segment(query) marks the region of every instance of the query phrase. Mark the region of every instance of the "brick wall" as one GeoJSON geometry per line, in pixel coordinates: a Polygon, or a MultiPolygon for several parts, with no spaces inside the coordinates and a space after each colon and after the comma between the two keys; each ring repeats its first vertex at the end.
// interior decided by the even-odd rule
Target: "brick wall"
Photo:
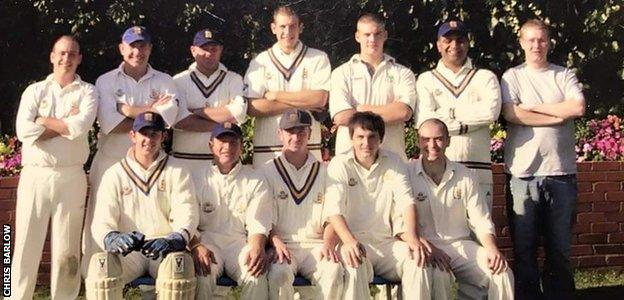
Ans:
{"type": "MultiPolygon", "coordinates": [[[[578,164],[578,185],[579,195],[577,209],[576,223],[574,229],[572,252],[572,262],[575,267],[580,268],[611,267],[615,266],[624,267],[624,162],[586,162],[578,164]]],[[[493,165],[494,179],[493,216],[498,237],[498,243],[504,253],[508,258],[512,257],[511,242],[507,225],[505,198],[505,177],[502,164],[493,165]]],[[[17,178],[0,178],[0,223],[13,225],[15,220],[15,203],[17,178]]],[[[49,244],[46,240],[42,262],[40,266],[38,282],[42,284],[49,284],[50,257],[49,244]]]]}

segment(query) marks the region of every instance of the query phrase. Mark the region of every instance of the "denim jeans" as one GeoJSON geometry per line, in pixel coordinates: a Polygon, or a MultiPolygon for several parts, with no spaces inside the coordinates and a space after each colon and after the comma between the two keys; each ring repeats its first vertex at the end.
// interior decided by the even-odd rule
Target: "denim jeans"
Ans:
{"type": "Polygon", "coordinates": [[[513,244],[515,283],[515,293],[517,299],[573,299],[575,290],[572,266],[570,262],[570,256],[572,228],[576,212],[577,192],[577,185],[576,174],[559,176],[541,176],[520,178],[508,175],[507,207],[513,244]],[[543,234],[543,244],[546,256],[542,276],[542,282],[543,294],[540,290],[540,276],[537,260],[537,249],[540,239],[543,234]]]}

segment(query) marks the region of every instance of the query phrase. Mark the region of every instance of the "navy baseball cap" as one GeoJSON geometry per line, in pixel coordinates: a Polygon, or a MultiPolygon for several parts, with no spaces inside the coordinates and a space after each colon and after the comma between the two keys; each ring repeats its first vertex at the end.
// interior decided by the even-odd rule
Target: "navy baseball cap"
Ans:
{"type": "Polygon", "coordinates": [[[137,132],[144,128],[152,128],[156,130],[163,131],[165,130],[165,122],[161,115],[157,113],[151,112],[143,112],[138,115],[135,119],[133,123],[132,130],[137,132]]]}
{"type": "Polygon", "coordinates": [[[438,37],[445,36],[451,33],[456,33],[462,36],[467,36],[468,34],[468,29],[463,22],[459,21],[450,21],[444,23],[439,27],[437,35],[438,37]]]}
{"type": "Polygon", "coordinates": [[[122,36],[122,42],[126,44],[130,44],[134,42],[139,41],[151,42],[151,37],[149,33],[145,27],[141,26],[132,26],[126,30],[122,36]]]}
{"type": "Polygon", "coordinates": [[[312,126],[312,119],[310,115],[306,110],[294,109],[290,109],[283,113],[279,123],[279,129],[290,129],[295,127],[308,126],[312,126]]]}
{"type": "Polygon", "coordinates": [[[200,47],[207,44],[211,43],[216,44],[223,45],[223,41],[220,33],[214,30],[208,29],[202,29],[195,34],[192,45],[200,47]]]}
{"type": "Polygon", "coordinates": [[[237,125],[233,123],[227,122],[222,124],[218,124],[213,128],[211,137],[213,138],[217,138],[222,135],[226,134],[230,134],[235,136],[239,138],[242,138],[242,129],[237,125]]]}

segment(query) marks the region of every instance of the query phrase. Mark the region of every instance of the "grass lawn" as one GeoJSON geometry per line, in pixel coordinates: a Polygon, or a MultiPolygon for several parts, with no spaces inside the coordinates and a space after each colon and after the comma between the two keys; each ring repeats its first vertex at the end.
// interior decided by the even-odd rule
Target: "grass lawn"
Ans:
{"type": "MultiPolygon", "coordinates": [[[[575,272],[575,279],[577,290],[577,295],[579,299],[603,299],[607,297],[618,297],[624,294],[624,270],[580,270],[575,272]]],[[[34,299],[39,300],[50,299],[48,287],[38,287],[35,294],[34,299]]],[[[125,299],[141,299],[139,289],[130,289],[125,295],[125,299]]],[[[84,291],[81,291],[81,295],[77,299],[84,299],[84,291]]]]}

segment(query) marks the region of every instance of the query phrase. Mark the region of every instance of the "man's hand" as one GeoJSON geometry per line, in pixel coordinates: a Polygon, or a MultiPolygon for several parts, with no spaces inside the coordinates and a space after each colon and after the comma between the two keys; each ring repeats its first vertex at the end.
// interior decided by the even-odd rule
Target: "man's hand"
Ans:
{"type": "Polygon", "coordinates": [[[268,91],[264,94],[264,98],[271,101],[275,101],[277,99],[276,97],[276,93],[269,91],[268,91]]]}
{"type": "Polygon", "coordinates": [[[208,276],[211,272],[211,264],[214,263],[216,264],[216,260],[213,252],[202,244],[197,245],[191,252],[195,266],[195,270],[199,276],[208,276]]]}
{"type": "Polygon", "coordinates": [[[144,242],[145,236],[141,233],[136,231],[125,233],[121,233],[117,231],[112,231],[107,234],[104,239],[105,250],[110,253],[117,254],[121,254],[125,256],[131,252],[137,250],[141,248],[144,242]]]}
{"type": "Polygon", "coordinates": [[[364,246],[358,241],[353,241],[355,242],[343,243],[342,248],[343,258],[347,257],[346,258],[347,265],[351,267],[356,268],[361,264],[366,256],[366,251],[364,246]]]}
{"type": "Polygon", "coordinates": [[[150,106],[153,108],[154,108],[157,106],[168,104],[172,99],[172,95],[167,93],[163,93],[165,94],[162,94],[152,102],[150,106]]]}
{"type": "Polygon", "coordinates": [[[436,247],[424,238],[420,238],[420,240],[428,251],[428,263],[435,268],[436,267],[444,271],[451,272],[450,257],[443,251],[436,247]]]}
{"type": "Polygon", "coordinates": [[[500,252],[497,248],[485,248],[487,254],[488,266],[492,273],[493,274],[499,274],[507,270],[508,265],[506,259],[500,252]]]}
{"type": "Polygon", "coordinates": [[[405,241],[409,248],[409,252],[410,258],[416,261],[417,266],[424,267],[428,259],[428,255],[431,251],[431,249],[427,247],[422,243],[420,239],[416,238],[408,241],[405,241]]]}
{"type": "Polygon", "coordinates": [[[324,260],[322,259],[325,258],[329,261],[336,263],[340,262],[339,261],[338,254],[333,246],[329,245],[329,243],[323,243],[323,244],[320,249],[320,260],[324,260]]]}
{"type": "Polygon", "coordinates": [[[272,236],[271,239],[275,252],[275,254],[273,257],[273,263],[277,263],[282,264],[285,259],[288,264],[291,264],[291,255],[285,244],[280,238],[276,236],[272,236]]]}
{"type": "Polygon", "coordinates": [[[249,251],[247,252],[244,265],[247,265],[247,270],[252,276],[257,277],[261,276],[266,271],[267,263],[267,257],[264,248],[260,247],[251,247],[249,251]]]}

